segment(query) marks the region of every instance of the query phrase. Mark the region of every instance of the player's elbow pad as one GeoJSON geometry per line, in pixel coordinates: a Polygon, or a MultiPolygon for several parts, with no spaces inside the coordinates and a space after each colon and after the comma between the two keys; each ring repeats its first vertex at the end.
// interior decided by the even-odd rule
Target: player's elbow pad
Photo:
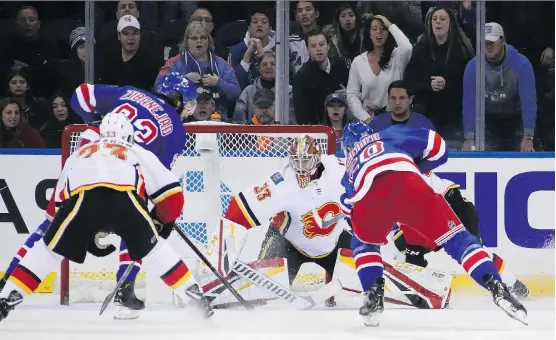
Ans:
{"type": "Polygon", "coordinates": [[[179,218],[182,212],[184,204],[184,197],[182,192],[178,192],[171,195],[156,204],[156,213],[161,222],[165,224],[172,222],[179,218]]]}

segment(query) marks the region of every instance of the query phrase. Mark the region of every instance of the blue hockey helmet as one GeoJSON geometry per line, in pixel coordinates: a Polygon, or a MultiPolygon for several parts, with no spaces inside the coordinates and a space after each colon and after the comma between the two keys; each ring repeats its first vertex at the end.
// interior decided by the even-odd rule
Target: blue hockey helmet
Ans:
{"type": "Polygon", "coordinates": [[[345,125],[342,135],[341,142],[342,148],[346,156],[347,156],[349,152],[356,142],[360,140],[364,137],[373,134],[372,128],[368,124],[364,122],[359,120],[355,120],[345,125]]]}
{"type": "Polygon", "coordinates": [[[157,88],[157,92],[167,97],[175,100],[179,99],[176,109],[182,118],[183,119],[193,114],[197,103],[196,99],[197,97],[197,91],[194,83],[184,75],[177,72],[168,72],[157,88]],[[176,98],[176,94],[179,94],[181,98],[176,98]]]}

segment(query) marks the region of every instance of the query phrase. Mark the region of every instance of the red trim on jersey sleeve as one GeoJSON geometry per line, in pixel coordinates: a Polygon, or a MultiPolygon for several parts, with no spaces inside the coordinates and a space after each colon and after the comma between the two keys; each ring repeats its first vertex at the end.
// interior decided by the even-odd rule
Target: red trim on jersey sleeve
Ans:
{"type": "Polygon", "coordinates": [[[434,131],[429,131],[429,136],[427,146],[423,159],[429,159],[433,158],[434,159],[438,158],[444,154],[445,150],[445,146],[443,142],[442,138],[439,134],[434,131]]]}
{"type": "Polygon", "coordinates": [[[55,191],[57,190],[54,190],[49,201],[48,205],[46,209],[46,218],[52,221],[56,213],[55,198],[55,191]]]}
{"type": "MultiPolygon", "coordinates": [[[[84,102],[87,106],[89,112],[95,112],[96,110],[95,106],[93,106],[91,102],[91,97],[95,94],[90,93],[89,88],[89,84],[85,83],[82,83],[77,90],[83,96],[84,102]]],[[[91,86],[93,90],[95,89],[91,86]]]]}
{"type": "Polygon", "coordinates": [[[236,195],[231,201],[225,214],[225,218],[233,222],[243,226],[247,229],[249,229],[253,226],[250,221],[251,219],[246,215],[247,213],[242,208],[238,202],[239,199],[236,195]]]}
{"type": "Polygon", "coordinates": [[[94,126],[90,126],[82,133],[81,133],[79,141],[79,146],[77,147],[81,147],[85,145],[96,141],[99,140],[100,136],[100,130],[98,127],[94,126]]]}
{"type": "Polygon", "coordinates": [[[179,218],[182,212],[184,204],[184,198],[183,194],[180,189],[180,191],[172,193],[172,194],[167,196],[156,204],[156,212],[157,216],[163,224],[169,223],[174,221],[179,218]]]}

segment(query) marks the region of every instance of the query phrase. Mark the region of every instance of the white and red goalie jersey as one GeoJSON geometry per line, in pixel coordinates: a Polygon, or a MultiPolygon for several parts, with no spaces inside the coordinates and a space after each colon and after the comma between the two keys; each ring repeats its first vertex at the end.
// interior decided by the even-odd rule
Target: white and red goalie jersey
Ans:
{"type": "Polygon", "coordinates": [[[55,204],[59,205],[65,200],[83,191],[93,189],[97,187],[105,187],[120,191],[135,191],[142,197],[151,200],[155,205],[158,218],[164,223],[172,222],[178,218],[182,211],[184,200],[178,178],[160,162],[152,152],[146,150],[137,144],[131,145],[101,139],[94,142],[88,143],[78,149],[67,159],[57,184],[54,195],[55,204]]]}
{"type": "Polygon", "coordinates": [[[237,194],[231,201],[224,218],[243,226],[248,229],[266,223],[272,218],[272,223],[287,240],[303,254],[309,257],[319,257],[329,254],[336,246],[340,235],[344,229],[350,229],[347,223],[343,218],[338,221],[338,216],[342,213],[339,202],[339,198],[343,191],[340,181],[345,171],[345,167],[334,155],[323,155],[321,159],[322,165],[318,171],[322,171],[320,178],[311,181],[307,187],[300,189],[294,171],[288,166],[266,178],[255,186],[251,186],[237,194]],[[332,220],[336,221],[327,226],[326,221],[332,220]],[[312,214],[318,213],[317,220],[312,214]],[[321,219],[325,224],[318,225],[321,219]]]}

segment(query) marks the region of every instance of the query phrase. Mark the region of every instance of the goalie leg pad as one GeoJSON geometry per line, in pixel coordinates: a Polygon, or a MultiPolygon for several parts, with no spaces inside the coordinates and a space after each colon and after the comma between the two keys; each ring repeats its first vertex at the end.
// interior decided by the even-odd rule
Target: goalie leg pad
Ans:
{"type": "MultiPolygon", "coordinates": [[[[122,239],[120,246],[120,251],[119,258],[120,264],[117,272],[116,279],[117,283],[123,275],[128,265],[132,261],[129,255],[127,247],[122,239]]],[[[134,266],[129,274],[126,279],[126,282],[134,282],[140,270],[142,265],[142,260],[136,261],[134,266]]]]}
{"type": "Polygon", "coordinates": [[[351,245],[354,257],[355,267],[360,280],[363,291],[366,291],[372,288],[377,278],[381,278],[383,275],[383,264],[379,245],[368,244],[364,243],[354,236],[352,239],[351,245]]]}

